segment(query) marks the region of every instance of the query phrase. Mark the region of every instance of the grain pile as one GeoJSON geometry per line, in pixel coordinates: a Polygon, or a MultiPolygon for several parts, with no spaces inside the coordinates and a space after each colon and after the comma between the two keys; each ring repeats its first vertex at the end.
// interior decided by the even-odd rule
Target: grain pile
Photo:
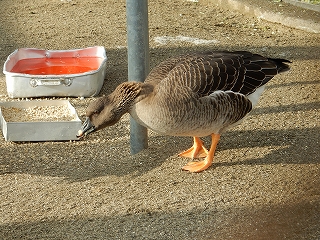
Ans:
{"type": "Polygon", "coordinates": [[[70,121],[74,119],[74,115],[72,115],[68,106],[35,106],[26,108],[8,107],[3,107],[1,108],[4,119],[8,122],[40,122],[63,121],[70,121]]]}

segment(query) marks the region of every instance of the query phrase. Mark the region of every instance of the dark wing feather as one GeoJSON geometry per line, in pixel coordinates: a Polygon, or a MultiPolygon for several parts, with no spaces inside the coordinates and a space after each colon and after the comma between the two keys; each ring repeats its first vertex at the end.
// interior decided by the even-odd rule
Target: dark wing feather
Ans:
{"type": "Polygon", "coordinates": [[[200,96],[206,96],[218,90],[226,91],[229,90],[247,95],[253,92],[259,87],[265,84],[277,74],[289,69],[288,65],[284,63],[290,61],[283,59],[275,59],[267,58],[257,54],[253,54],[249,52],[224,52],[212,52],[189,54],[176,57],[163,62],[151,71],[145,82],[157,84],[164,81],[172,86],[184,86],[189,88],[200,96]]]}

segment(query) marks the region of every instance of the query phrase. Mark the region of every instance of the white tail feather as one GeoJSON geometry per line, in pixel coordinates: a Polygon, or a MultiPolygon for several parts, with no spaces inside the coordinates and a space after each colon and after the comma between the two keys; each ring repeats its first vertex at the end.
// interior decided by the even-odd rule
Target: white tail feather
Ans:
{"type": "Polygon", "coordinates": [[[247,96],[252,103],[253,108],[256,104],[257,104],[259,99],[263,92],[265,88],[265,86],[264,85],[256,89],[256,91],[255,91],[249,95],[247,96]]]}

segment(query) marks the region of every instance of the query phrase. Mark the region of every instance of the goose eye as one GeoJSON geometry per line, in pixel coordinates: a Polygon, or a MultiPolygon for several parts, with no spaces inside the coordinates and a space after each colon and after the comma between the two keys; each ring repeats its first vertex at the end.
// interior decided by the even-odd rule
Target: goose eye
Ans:
{"type": "Polygon", "coordinates": [[[94,115],[99,114],[99,111],[95,110],[96,111],[91,111],[91,112],[87,114],[87,116],[91,116],[94,115]]]}
{"type": "Polygon", "coordinates": [[[99,114],[101,111],[102,110],[93,110],[92,114],[99,114]]]}

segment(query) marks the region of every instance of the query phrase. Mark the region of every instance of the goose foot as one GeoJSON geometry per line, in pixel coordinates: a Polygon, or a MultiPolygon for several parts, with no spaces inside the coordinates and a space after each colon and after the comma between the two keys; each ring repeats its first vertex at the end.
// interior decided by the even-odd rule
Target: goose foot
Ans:
{"type": "Polygon", "coordinates": [[[182,166],[182,170],[190,171],[191,172],[200,172],[205,170],[211,166],[214,159],[210,160],[206,158],[205,160],[194,162],[196,161],[194,161],[187,163],[183,168],[182,166]]]}
{"type": "MultiPolygon", "coordinates": [[[[213,161],[215,151],[220,138],[220,135],[218,134],[213,134],[211,135],[212,139],[211,147],[209,151],[208,153],[207,151],[207,155],[205,159],[201,161],[196,162],[194,161],[190,162],[181,169],[184,170],[192,172],[200,172],[205,170],[211,166],[213,161]]],[[[196,137],[195,138],[196,140],[196,137]]]]}
{"type": "Polygon", "coordinates": [[[203,143],[200,139],[199,137],[194,137],[194,143],[192,147],[185,151],[180,153],[179,156],[183,157],[192,158],[197,158],[206,157],[208,153],[208,150],[204,147],[203,143]]]}

